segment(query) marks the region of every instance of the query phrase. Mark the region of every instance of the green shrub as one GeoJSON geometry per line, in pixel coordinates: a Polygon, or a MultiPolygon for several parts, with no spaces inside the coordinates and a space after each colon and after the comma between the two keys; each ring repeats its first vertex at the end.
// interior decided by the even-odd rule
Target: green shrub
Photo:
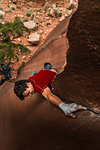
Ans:
{"type": "Polygon", "coordinates": [[[30,50],[24,46],[20,44],[18,44],[12,43],[13,38],[17,36],[24,36],[30,33],[29,29],[25,27],[23,23],[20,19],[19,17],[15,17],[15,18],[14,22],[8,22],[4,24],[0,23],[0,40],[2,44],[0,46],[0,63],[7,63],[11,61],[13,59],[17,59],[17,61],[19,60],[18,57],[18,55],[25,53],[28,53],[26,52],[30,53],[30,50]]]}
{"type": "Polygon", "coordinates": [[[0,21],[0,30],[3,26],[3,25],[0,21]]]}
{"type": "Polygon", "coordinates": [[[0,10],[4,10],[3,9],[0,5],[0,10]]]}
{"type": "Polygon", "coordinates": [[[13,7],[10,8],[13,10],[15,10],[15,8],[13,7]]]}
{"type": "Polygon", "coordinates": [[[6,10],[5,13],[7,13],[11,12],[11,10],[6,10]]]}
{"type": "Polygon", "coordinates": [[[0,15],[0,19],[3,19],[3,15],[0,15]]]}
{"type": "Polygon", "coordinates": [[[61,4],[64,5],[63,1],[61,4]]]}
{"type": "Polygon", "coordinates": [[[56,7],[58,7],[59,2],[56,2],[56,7]]]}
{"type": "Polygon", "coordinates": [[[21,7],[17,5],[16,8],[21,9],[21,7]]]}
{"type": "Polygon", "coordinates": [[[10,8],[9,4],[6,6],[10,8]]]}
{"type": "Polygon", "coordinates": [[[25,64],[25,61],[22,61],[22,66],[26,65],[25,64]]]}
{"type": "Polygon", "coordinates": [[[19,17],[15,17],[15,18],[14,22],[8,22],[2,25],[2,28],[0,30],[0,41],[7,42],[11,41],[11,39],[12,41],[14,37],[15,38],[17,36],[24,36],[29,35],[30,32],[28,28],[25,27],[23,23],[20,19],[19,17]]]}
{"type": "Polygon", "coordinates": [[[31,15],[28,11],[26,14],[27,17],[30,17],[31,15]]]}
{"type": "Polygon", "coordinates": [[[43,23],[43,20],[38,20],[38,22],[43,23]]]}
{"type": "Polygon", "coordinates": [[[15,5],[17,2],[18,1],[11,0],[15,5]]]}
{"type": "Polygon", "coordinates": [[[38,21],[37,23],[36,21],[36,25],[39,25],[38,21]]]}
{"type": "Polygon", "coordinates": [[[71,10],[72,9],[76,8],[76,5],[73,3],[72,3],[69,9],[71,10]]]}
{"type": "Polygon", "coordinates": [[[12,27],[15,33],[19,36],[24,36],[22,35],[26,36],[24,35],[27,34],[25,35],[30,34],[30,30],[26,27],[25,27],[23,23],[20,19],[19,17],[15,17],[15,21],[13,22],[12,27]]]}
{"type": "Polygon", "coordinates": [[[58,13],[59,12],[55,11],[55,17],[58,17],[58,13]]]}
{"type": "Polygon", "coordinates": [[[46,22],[46,25],[50,25],[52,24],[48,22],[47,24],[46,22]]]}
{"type": "Polygon", "coordinates": [[[36,8],[36,11],[39,12],[41,10],[38,8],[36,8]]]}
{"type": "Polygon", "coordinates": [[[59,12],[58,16],[59,15],[60,18],[62,16],[62,12],[59,12]]]}
{"type": "Polygon", "coordinates": [[[8,12],[12,12],[12,9],[9,9],[8,12]]]}
{"type": "Polygon", "coordinates": [[[2,43],[4,44],[0,45],[0,63],[5,63],[3,64],[8,63],[13,59],[17,59],[15,60],[19,61],[18,55],[23,54],[28,52],[29,54],[30,52],[30,50],[24,46],[20,44],[17,44],[10,42],[6,43],[2,43]]]}

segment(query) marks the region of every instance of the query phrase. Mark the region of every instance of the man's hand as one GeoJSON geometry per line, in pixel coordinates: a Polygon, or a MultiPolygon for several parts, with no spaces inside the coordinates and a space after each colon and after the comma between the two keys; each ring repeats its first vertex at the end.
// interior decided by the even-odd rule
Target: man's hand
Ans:
{"type": "Polygon", "coordinates": [[[69,117],[75,118],[75,115],[72,113],[75,112],[78,110],[87,110],[87,108],[81,105],[77,105],[76,103],[67,104],[66,105],[63,101],[59,106],[64,112],[66,116],[71,116],[69,117]]]}

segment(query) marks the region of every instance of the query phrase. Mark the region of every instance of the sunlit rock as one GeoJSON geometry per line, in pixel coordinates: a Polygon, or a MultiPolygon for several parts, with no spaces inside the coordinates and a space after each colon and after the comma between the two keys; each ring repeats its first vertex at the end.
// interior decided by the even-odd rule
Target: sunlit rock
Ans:
{"type": "Polygon", "coordinates": [[[33,44],[38,44],[40,40],[40,35],[36,32],[31,34],[30,33],[28,40],[30,42],[33,44]]]}
{"type": "Polygon", "coordinates": [[[60,22],[65,19],[65,16],[62,16],[59,20],[60,22]]]}
{"type": "Polygon", "coordinates": [[[1,9],[0,12],[0,16],[4,16],[5,15],[5,11],[4,13],[1,9]]]}
{"type": "Polygon", "coordinates": [[[46,2],[43,8],[46,12],[49,7],[49,2],[46,2]]]}
{"type": "Polygon", "coordinates": [[[66,8],[70,8],[71,4],[72,4],[73,0],[66,0],[66,8]]]}
{"type": "Polygon", "coordinates": [[[24,26],[31,30],[35,29],[36,25],[37,24],[33,21],[28,21],[30,22],[24,22],[24,26]]]}

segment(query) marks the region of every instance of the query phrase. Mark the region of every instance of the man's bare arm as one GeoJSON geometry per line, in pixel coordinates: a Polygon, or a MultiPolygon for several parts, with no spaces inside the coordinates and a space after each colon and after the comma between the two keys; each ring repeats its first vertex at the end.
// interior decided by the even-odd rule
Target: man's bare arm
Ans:
{"type": "Polygon", "coordinates": [[[47,88],[49,87],[45,88],[42,94],[45,98],[49,100],[54,104],[57,106],[59,106],[59,104],[63,102],[60,98],[53,94],[49,88],[47,88]]]}
{"type": "Polygon", "coordinates": [[[78,110],[86,110],[87,108],[81,105],[77,105],[76,103],[65,104],[60,98],[53,94],[49,88],[47,88],[49,87],[45,88],[42,94],[45,98],[49,100],[54,104],[60,108],[64,113],[64,114],[73,118],[75,118],[75,115],[72,113],[78,110]]]}

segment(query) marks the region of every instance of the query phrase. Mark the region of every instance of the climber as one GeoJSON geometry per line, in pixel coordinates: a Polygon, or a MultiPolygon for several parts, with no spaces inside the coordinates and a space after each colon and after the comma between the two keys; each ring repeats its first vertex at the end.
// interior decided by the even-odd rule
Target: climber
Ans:
{"type": "Polygon", "coordinates": [[[20,80],[16,82],[15,81],[14,91],[16,95],[21,99],[19,100],[24,100],[24,98],[28,96],[32,96],[34,93],[38,93],[43,95],[45,98],[49,100],[54,104],[60,108],[64,113],[64,114],[73,118],[75,118],[75,114],[72,113],[78,110],[86,110],[87,108],[81,105],[75,104],[77,103],[72,103],[68,104],[64,103],[60,98],[53,94],[51,90],[50,91],[51,84],[54,78],[56,77],[57,73],[57,69],[54,69],[50,63],[45,63],[44,65],[44,69],[40,70],[39,72],[32,76],[27,79],[29,80],[20,80]]]}
{"type": "Polygon", "coordinates": [[[1,64],[1,70],[2,68],[1,73],[2,79],[0,81],[0,85],[2,85],[5,81],[10,79],[11,75],[11,69],[8,64],[6,67],[4,64],[1,64]]]}

